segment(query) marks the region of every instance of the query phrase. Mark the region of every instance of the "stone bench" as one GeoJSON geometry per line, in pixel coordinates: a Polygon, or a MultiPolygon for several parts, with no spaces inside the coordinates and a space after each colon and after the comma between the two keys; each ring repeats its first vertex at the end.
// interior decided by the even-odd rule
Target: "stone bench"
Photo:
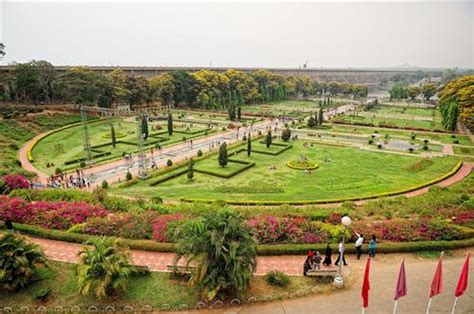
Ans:
{"type": "Polygon", "coordinates": [[[330,277],[334,278],[337,274],[337,269],[322,269],[318,270],[316,269],[312,269],[307,272],[307,276],[310,277],[330,277]]]}

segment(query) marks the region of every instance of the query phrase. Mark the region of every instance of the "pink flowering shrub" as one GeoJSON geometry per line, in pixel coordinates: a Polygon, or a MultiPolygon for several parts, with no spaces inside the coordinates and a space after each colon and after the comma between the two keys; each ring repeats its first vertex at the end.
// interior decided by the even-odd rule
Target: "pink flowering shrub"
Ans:
{"type": "Polygon", "coordinates": [[[168,214],[162,215],[158,217],[152,221],[153,225],[153,238],[160,242],[170,242],[172,238],[172,232],[175,228],[180,220],[182,220],[182,216],[178,213],[173,214],[168,214]]]}
{"type": "Polygon", "coordinates": [[[256,239],[260,243],[318,243],[322,241],[323,233],[315,227],[308,218],[298,217],[289,217],[279,218],[272,216],[264,216],[248,220],[247,224],[252,230],[256,239]]]}
{"type": "Polygon", "coordinates": [[[465,238],[464,234],[458,226],[452,224],[448,221],[440,219],[398,219],[390,220],[369,224],[365,224],[362,222],[355,222],[351,229],[363,234],[368,238],[372,235],[374,235],[379,239],[396,242],[415,241],[448,240],[455,240],[465,238]]]}
{"type": "Polygon", "coordinates": [[[99,205],[93,205],[83,202],[34,202],[30,203],[20,198],[12,198],[4,196],[0,198],[0,220],[9,217],[14,222],[22,223],[40,226],[45,228],[65,230],[74,225],[82,223],[91,217],[104,217],[109,213],[99,205]]]}
{"type": "Polygon", "coordinates": [[[30,187],[28,180],[24,177],[20,175],[3,175],[2,179],[6,186],[11,189],[26,189],[30,187]]]}

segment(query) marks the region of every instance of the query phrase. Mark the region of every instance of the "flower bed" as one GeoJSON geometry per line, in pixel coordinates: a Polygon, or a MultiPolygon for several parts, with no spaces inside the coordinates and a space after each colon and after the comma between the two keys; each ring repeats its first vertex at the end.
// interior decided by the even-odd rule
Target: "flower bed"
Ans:
{"type": "Polygon", "coordinates": [[[6,175],[2,177],[1,178],[6,186],[11,190],[16,189],[26,189],[30,187],[30,184],[26,178],[20,175],[6,175]]]}
{"type": "Polygon", "coordinates": [[[313,170],[318,168],[320,166],[315,162],[307,160],[291,160],[293,161],[288,161],[286,165],[291,168],[293,169],[300,170],[313,170]]]}
{"type": "Polygon", "coordinates": [[[29,224],[54,229],[65,230],[77,224],[84,223],[89,217],[105,217],[109,213],[99,205],[93,205],[83,202],[38,202],[30,203],[21,198],[16,197],[12,198],[3,195],[0,199],[0,219],[2,220],[8,217],[14,222],[29,224]]]}
{"type": "MultiPolygon", "coordinates": [[[[118,138],[122,138],[127,136],[127,134],[123,132],[118,131],[115,133],[115,137],[118,138]]],[[[104,133],[102,136],[107,139],[111,139],[112,137],[111,133],[104,133]]]]}

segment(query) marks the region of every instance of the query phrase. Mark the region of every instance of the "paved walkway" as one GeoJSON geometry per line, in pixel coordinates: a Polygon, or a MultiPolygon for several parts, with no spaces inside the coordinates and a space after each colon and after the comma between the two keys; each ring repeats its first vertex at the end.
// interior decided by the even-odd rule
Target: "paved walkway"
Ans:
{"type": "MultiPolygon", "coordinates": [[[[276,126],[271,120],[264,120],[263,122],[257,123],[250,127],[242,127],[238,130],[229,130],[225,132],[220,132],[201,138],[193,140],[192,148],[188,141],[166,147],[160,150],[155,150],[153,156],[147,149],[146,158],[146,162],[149,168],[153,160],[157,164],[158,168],[165,167],[168,159],[176,162],[196,156],[199,149],[205,152],[218,149],[217,143],[227,142],[229,144],[239,141],[245,133],[251,130],[254,135],[259,131],[263,131],[268,126],[276,126]]],[[[121,159],[102,164],[89,168],[84,169],[84,174],[89,177],[92,187],[100,185],[103,180],[107,180],[110,184],[124,179],[127,171],[130,171],[135,177],[138,173],[138,160],[136,155],[131,162],[121,159]]],[[[19,152],[18,158],[21,162],[24,169],[36,174],[39,182],[46,184],[49,176],[38,169],[28,160],[27,155],[28,150],[36,140],[45,136],[54,131],[50,131],[38,135],[24,145],[19,152]]]]}
{"type": "MultiPolygon", "coordinates": [[[[316,295],[303,298],[252,305],[248,305],[216,311],[202,311],[198,313],[223,313],[232,314],[237,313],[280,314],[319,313],[323,314],[332,313],[361,313],[361,300],[360,291],[365,262],[365,258],[358,261],[350,256],[348,262],[353,275],[352,282],[348,288],[331,294],[316,295]]],[[[392,313],[394,301],[393,296],[400,263],[403,256],[398,254],[391,255],[378,255],[371,262],[369,306],[365,313],[392,313]]],[[[425,314],[430,284],[438,261],[434,259],[424,259],[411,255],[406,256],[407,295],[399,300],[397,313],[418,314],[425,314]]],[[[464,260],[464,251],[455,252],[455,257],[448,257],[444,259],[443,268],[444,281],[445,285],[443,293],[433,299],[431,313],[451,313],[451,309],[454,299],[454,291],[464,260]]],[[[459,299],[456,313],[474,313],[474,263],[471,256],[469,285],[466,294],[459,299]]]]}
{"type": "MultiPolygon", "coordinates": [[[[400,300],[398,313],[424,313],[427,302],[428,289],[436,266],[437,260],[425,259],[412,254],[379,254],[372,260],[371,269],[370,307],[365,313],[391,313],[393,305],[393,294],[401,258],[406,257],[406,266],[408,286],[408,295],[400,300]]],[[[349,275],[349,281],[346,289],[335,293],[255,305],[249,305],[216,311],[199,311],[199,313],[257,313],[262,314],[269,313],[356,313],[360,312],[360,289],[365,263],[365,254],[361,260],[357,260],[354,255],[347,255],[349,266],[344,268],[344,272],[349,275]]],[[[432,313],[449,313],[454,299],[453,293],[467,250],[458,250],[453,252],[453,257],[446,257],[443,264],[445,283],[445,292],[433,300],[432,313]]],[[[257,260],[257,275],[263,275],[269,271],[276,269],[283,271],[290,275],[301,275],[302,268],[305,256],[259,256],[257,260]]],[[[40,245],[49,259],[78,263],[78,253],[82,245],[70,243],[29,237],[32,241],[40,245]]],[[[173,263],[174,253],[146,252],[132,249],[131,253],[134,264],[139,265],[147,265],[154,271],[166,271],[166,265],[173,263]]],[[[471,276],[467,293],[459,300],[457,313],[474,313],[474,261],[470,265],[471,276]]]]}
{"type": "MultiPolygon", "coordinates": [[[[257,275],[263,275],[272,270],[277,269],[281,270],[290,275],[301,275],[305,256],[297,255],[293,256],[258,256],[257,275]]],[[[48,258],[54,260],[75,263],[79,262],[78,253],[83,245],[72,243],[52,240],[32,237],[27,237],[33,242],[41,246],[48,258]]],[[[131,250],[131,257],[135,265],[146,265],[153,271],[167,271],[167,265],[173,264],[175,253],[155,252],[135,250],[131,250]]]]}

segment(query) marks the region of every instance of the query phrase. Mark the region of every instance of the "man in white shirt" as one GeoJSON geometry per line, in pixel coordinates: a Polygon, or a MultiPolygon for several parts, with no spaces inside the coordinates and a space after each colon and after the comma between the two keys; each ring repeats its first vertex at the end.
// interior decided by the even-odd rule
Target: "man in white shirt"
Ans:
{"type": "Polygon", "coordinates": [[[357,259],[360,259],[362,246],[363,242],[363,235],[356,232],[357,240],[356,238],[355,245],[357,257],[357,259]]]}

